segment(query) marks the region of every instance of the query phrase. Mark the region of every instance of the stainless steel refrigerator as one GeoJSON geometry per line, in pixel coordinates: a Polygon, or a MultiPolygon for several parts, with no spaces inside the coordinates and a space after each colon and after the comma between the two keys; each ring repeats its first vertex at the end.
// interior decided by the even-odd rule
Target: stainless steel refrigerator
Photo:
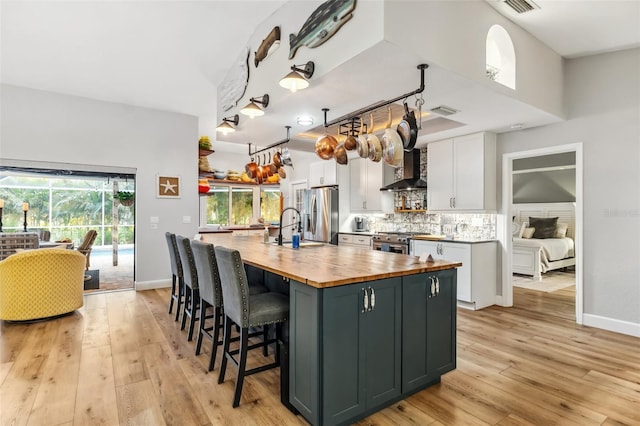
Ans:
{"type": "Polygon", "coordinates": [[[302,218],[303,224],[303,239],[309,241],[327,242],[336,245],[338,244],[338,229],[339,225],[338,214],[338,189],[334,187],[322,187],[305,190],[303,193],[302,218]]]}

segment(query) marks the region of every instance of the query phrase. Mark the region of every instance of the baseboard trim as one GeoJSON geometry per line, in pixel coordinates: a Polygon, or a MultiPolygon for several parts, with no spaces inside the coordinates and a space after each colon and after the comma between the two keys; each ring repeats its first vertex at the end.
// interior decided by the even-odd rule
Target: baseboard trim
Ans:
{"type": "Polygon", "coordinates": [[[145,281],[143,282],[137,280],[134,284],[135,290],[138,291],[150,290],[154,289],[171,287],[172,283],[172,279],[163,280],[145,281]]]}
{"type": "Polygon", "coordinates": [[[583,316],[583,325],[602,329],[623,334],[630,335],[636,337],[640,337],[640,324],[604,317],[585,313],[583,316]]]}

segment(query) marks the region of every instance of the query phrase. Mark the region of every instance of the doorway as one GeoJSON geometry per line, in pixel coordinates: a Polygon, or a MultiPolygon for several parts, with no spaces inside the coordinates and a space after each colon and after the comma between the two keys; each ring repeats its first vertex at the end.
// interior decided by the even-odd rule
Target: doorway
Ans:
{"type": "Polygon", "coordinates": [[[38,232],[40,247],[53,246],[63,242],[69,248],[82,248],[87,260],[88,269],[85,275],[84,289],[86,293],[134,288],[135,206],[119,201],[115,192],[135,194],[135,174],[91,171],[89,165],[84,171],[49,167],[37,168],[35,164],[28,166],[4,166],[0,168],[0,198],[4,207],[4,232],[38,232]]]}
{"type": "Polygon", "coordinates": [[[513,288],[512,279],[513,275],[512,264],[512,245],[511,219],[513,215],[513,169],[514,160],[556,154],[575,152],[575,257],[576,261],[575,268],[575,319],[578,324],[582,324],[583,318],[583,283],[582,279],[583,235],[583,201],[582,197],[583,191],[583,183],[582,179],[583,173],[582,144],[578,143],[539,149],[504,154],[502,164],[502,202],[500,219],[502,232],[499,238],[504,248],[502,255],[502,306],[513,306],[513,288]]]}

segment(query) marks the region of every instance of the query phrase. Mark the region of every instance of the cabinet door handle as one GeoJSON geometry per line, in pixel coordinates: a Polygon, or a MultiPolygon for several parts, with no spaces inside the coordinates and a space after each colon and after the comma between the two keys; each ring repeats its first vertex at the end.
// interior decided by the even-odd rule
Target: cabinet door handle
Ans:
{"type": "Polygon", "coordinates": [[[431,283],[429,287],[429,293],[428,298],[434,297],[433,296],[435,292],[435,284],[434,277],[430,276],[429,278],[431,282],[431,283]]]}
{"type": "Polygon", "coordinates": [[[439,277],[435,277],[435,292],[436,296],[438,296],[440,292],[440,288],[439,277]]]}
{"type": "Polygon", "coordinates": [[[457,207],[456,206],[456,198],[454,197],[452,198],[453,202],[453,208],[457,207]]]}
{"type": "Polygon", "coordinates": [[[375,306],[375,292],[373,288],[371,287],[369,287],[370,295],[369,311],[370,311],[374,310],[375,306]]]}
{"type": "Polygon", "coordinates": [[[450,196],[449,203],[450,208],[454,207],[452,205],[452,199],[450,196]]]}
{"type": "Polygon", "coordinates": [[[368,311],[369,309],[369,301],[367,292],[365,288],[362,288],[363,298],[363,309],[362,311],[363,313],[368,311]]]}

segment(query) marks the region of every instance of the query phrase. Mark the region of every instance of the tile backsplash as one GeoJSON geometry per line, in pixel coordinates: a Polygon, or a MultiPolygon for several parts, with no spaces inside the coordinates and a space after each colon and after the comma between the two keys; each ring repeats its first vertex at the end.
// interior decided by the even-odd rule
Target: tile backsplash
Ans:
{"type": "Polygon", "coordinates": [[[471,240],[496,239],[496,225],[497,219],[496,214],[490,213],[467,214],[447,213],[411,212],[413,213],[398,213],[381,216],[367,215],[368,227],[372,232],[419,232],[452,236],[456,239],[471,240]]]}

